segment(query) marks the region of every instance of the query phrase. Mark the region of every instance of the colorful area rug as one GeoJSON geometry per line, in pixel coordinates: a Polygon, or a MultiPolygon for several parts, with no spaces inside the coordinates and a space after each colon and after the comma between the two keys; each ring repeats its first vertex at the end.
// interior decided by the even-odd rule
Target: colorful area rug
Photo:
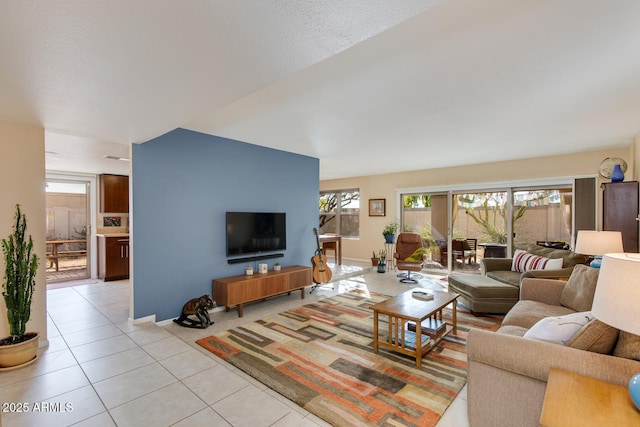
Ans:
{"type": "MultiPolygon", "coordinates": [[[[391,425],[396,426],[434,426],[466,382],[466,337],[470,328],[497,330],[502,319],[486,317],[478,318],[458,309],[458,334],[448,336],[424,358],[420,370],[415,365],[415,359],[383,349],[377,354],[373,353],[373,315],[369,307],[390,297],[373,293],[348,293],[306,305],[199,340],[197,343],[307,410],[335,426],[391,425]]],[[[387,331],[382,321],[387,316],[381,316],[380,331],[387,331]]],[[[445,309],[445,321],[450,313],[450,309],[445,309]]]]}

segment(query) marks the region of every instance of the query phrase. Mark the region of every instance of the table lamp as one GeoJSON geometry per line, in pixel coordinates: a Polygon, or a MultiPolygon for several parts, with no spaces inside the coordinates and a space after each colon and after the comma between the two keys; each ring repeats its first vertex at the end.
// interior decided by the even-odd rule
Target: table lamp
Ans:
{"type": "MultiPolygon", "coordinates": [[[[607,253],[603,258],[596,287],[592,308],[592,313],[595,318],[611,326],[634,335],[640,335],[640,322],[638,322],[638,308],[640,304],[640,254],[607,253]]],[[[640,410],[640,374],[636,374],[629,382],[629,393],[636,407],[640,410]]],[[[637,359],[640,360],[640,353],[637,359]]]]}
{"type": "Polygon", "coordinates": [[[605,253],[620,253],[624,251],[622,239],[622,235],[620,231],[603,231],[579,230],[577,234],[576,244],[574,252],[585,255],[589,255],[594,257],[590,265],[592,268],[600,268],[602,257],[605,253]]]}

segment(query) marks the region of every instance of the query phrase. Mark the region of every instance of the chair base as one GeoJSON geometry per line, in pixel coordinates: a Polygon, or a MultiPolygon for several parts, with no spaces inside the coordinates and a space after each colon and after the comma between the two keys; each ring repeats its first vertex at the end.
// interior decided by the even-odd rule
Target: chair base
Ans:
{"type": "Polygon", "coordinates": [[[413,284],[417,284],[418,282],[419,281],[415,279],[419,279],[423,277],[421,274],[417,273],[411,274],[411,271],[407,271],[406,273],[402,273],[397,275],[398,279],[399,277],[401,283],[413,284]]]}

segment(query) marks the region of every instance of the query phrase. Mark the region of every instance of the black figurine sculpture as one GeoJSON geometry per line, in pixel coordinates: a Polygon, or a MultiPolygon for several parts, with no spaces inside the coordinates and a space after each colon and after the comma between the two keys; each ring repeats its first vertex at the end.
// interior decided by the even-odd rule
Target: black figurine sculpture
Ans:
{"type": "Polygon", "coordinates": [[[194,328],[199,328],[203,329],[214,323],[214,322],[210,320],[208,310],[213,309],[215,305],[211,298],[207,295],[203,295],[200,297],[189,300],[183,307],[180,317],[173,320],[178,324],[185,327],[194,328]],[[194,320],[188,316],[194,316],[199,320],[194,320]]]}

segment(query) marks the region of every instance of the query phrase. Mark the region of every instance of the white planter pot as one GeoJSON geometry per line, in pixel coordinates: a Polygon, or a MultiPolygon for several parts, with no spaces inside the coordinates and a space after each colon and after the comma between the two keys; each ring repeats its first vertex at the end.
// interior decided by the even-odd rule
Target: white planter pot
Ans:
{"type": "Polygon", "coordinates": [[[27,332],[25,335],[34,334],[33,338],[27,340],[17,344],[4,345],[0,346],[0,370],[13,369],[32,363],[36,358],[39,340],[39,333],[35,332],[27,332]]]}

